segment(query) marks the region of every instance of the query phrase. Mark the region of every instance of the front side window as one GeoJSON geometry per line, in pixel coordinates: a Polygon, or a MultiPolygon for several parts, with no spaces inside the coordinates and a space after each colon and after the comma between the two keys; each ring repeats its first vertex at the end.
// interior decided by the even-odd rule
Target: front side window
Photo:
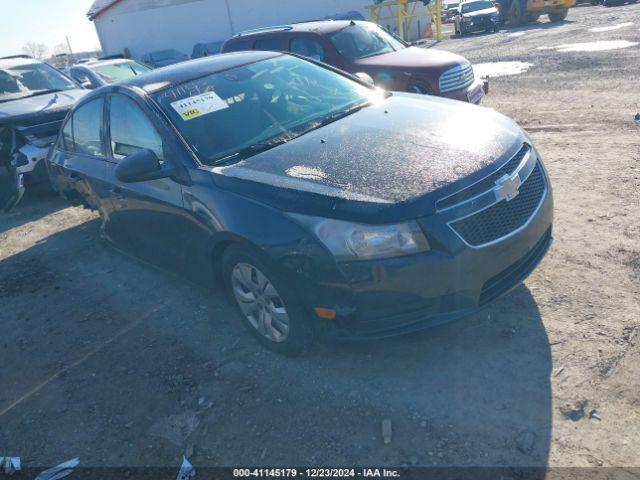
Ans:
{"type": "Polygon", "coordinates": [[[103,105],[103,97],[97,99],[92,100],[78,108],[74,113],[72,123],[74,151],[81,154],[104,157],[101,136],[101,132],[103,105]]]}
{"type": "Polygon", "coordinates": [[[249,42],[245,40],[241,41],[234,41],[230,43],[227,47],[224,48],[225,52],[234,52],[239,51],[250,50],[249,42]]]}
{"type": "Polygon", "coordinates": [[[351,60],[359,59],[388,53],[406,48],[405,45],[383,29],[376,25],[367,23],[350,24],[341,30],[330,35],[329,39],[340,55],[351,60]]]}
{"type": "Polygon", "coordinates": [[[73,138],[73,126],[72,119],[73,118],[69,117],[62,130],[61,140],[59,144],[60,148],[66,151],[74,151],[73,138]]]}
{"type": "Polygon", "coordinates": [[[267,38],[263,39],[255,40],[254,47],[255,50],[270,51],[278,51],[283,49],[282,43],[283,43],[281,39],[275,38],[267,38]]]}
{"type": "Polygon", "coordinates": [[[155,94],[154,98],[182,134],[204,164],[213,164],[243,153],[251,154],[306,133],[372,102],[384,99],[386,94],[364,86],[342,75],[302,59],[287,55],[279,55],[269,59],[244,65],[168,88],[155,94]]]}
{"type": "Polygon", "coordinates": [[[115,158],[122,158],[142,149],[148,149],[153,151],[162,162],[164,158],[163,145],[160,135],[148,117],[134,101],[122,95],[112,95],[110,101],[110,135],[112,152],[115,158]]]}
{"type": "Polygon", "coordinates": [[[78,88],[73,82],[53,67],[43,63],[26,63],[28,64],[14,66],[0,69],[0,103],[7,101],[58,91],[78,88]]]}
{"type": "Polygon", "coordinates": [[[320,61],[325,61],[325,52],[321,45],[314,39],[306,37],[292,39],[290,43],[290,51],[297,54],[320,61]]]}

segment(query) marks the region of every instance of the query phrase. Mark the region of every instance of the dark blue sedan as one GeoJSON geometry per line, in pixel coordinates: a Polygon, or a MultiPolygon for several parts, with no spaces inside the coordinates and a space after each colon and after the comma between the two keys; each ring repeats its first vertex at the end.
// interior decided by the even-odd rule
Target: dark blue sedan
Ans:
{"type": "Polygon", "coordinates": [[[264,344],[283,353],[301,352],[319,332],[349,337],[377,337],[413,331],[472,313],[517,286],[541,261],[551,242],[553,207],[549,180],[537,152],[526,134],[508,118],[488,109],[436,97],[380,91],[343,72],[292,55],[269,52],[243,52],[205,58],[151,72],[89,93],[71,112],[48,159],[53,184],[64,197],[77,200],[100,212],[104,239],[137,256],[203,283],[215,278],[225,286],[247,328],[264,344]]]}

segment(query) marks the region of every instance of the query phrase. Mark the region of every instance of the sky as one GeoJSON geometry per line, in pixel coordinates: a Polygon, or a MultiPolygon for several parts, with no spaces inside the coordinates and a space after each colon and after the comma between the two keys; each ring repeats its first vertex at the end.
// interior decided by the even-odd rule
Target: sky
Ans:
{"type": "Polygon", "coordinates": [[[93,50],[98,49],[100,45],[93,23],[87,19],[86,14],[94,0],[0,0],[0,56],[23,53],[22,48],[24,44],[30,41],[45,44],[51,51],[55,45],[66,42],[65,36],[68,36],[74,52],[93,50]]]}

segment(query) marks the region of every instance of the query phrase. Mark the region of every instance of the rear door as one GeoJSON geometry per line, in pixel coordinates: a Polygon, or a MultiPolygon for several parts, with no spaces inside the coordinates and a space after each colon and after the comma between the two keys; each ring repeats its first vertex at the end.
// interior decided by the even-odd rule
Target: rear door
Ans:
{"type": "Polygon", "coordinates": [[[125,184],[116,178],[116,171],[118,164],[124,157],[141,149],[150,149],[156,154],[162,163],[179,161],[172,150],[163,139],[161,132],[166,135],[166,125],[162,129],[158,120],[149,115],[150,111],[148,107],[136,99],[122,93],[109,94],[108,139],[108,149],[107,176],[111,187],[113,208],[108,227],[109,234],[123,247],[145,260],[171,268],[180,262],[185,240],[185,224],[188,216],[183,207],[182,186],[173,179],[169,178],[125,184]]]}
{"type": "Polygon", "coordinates": [[[106,157],[104,135],[104,96],[99,96],[88,101],[75,109],[72,115],[68,117],[62,129],[62,134],[49,158],[49,164],[56,187],[66,196],[70,197],[78,195],[91,207],[99,210],[103,216],[107,213],[109,192],[109,187],[105,184],[106,174],[106,157]]]}

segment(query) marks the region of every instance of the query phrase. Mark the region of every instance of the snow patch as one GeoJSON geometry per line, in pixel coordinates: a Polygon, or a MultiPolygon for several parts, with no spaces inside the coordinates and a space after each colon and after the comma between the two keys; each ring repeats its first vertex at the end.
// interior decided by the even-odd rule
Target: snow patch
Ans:
{"type": "Polygon", "coordinates": [[[531,68],[533,64],[528,62],[512,61],[508,61],[506,62],[493,62],[477,64],[473,66],[475,76],[480,78],[489,77],[497,77],[522,74],[531,68]]]}
{"type": "Polygon", "coordinates": [[[627,48],[636,46],[640,43],[624,40],[615,40],[611,41],[601,41],[580,43],[559,45],[554,48],[559,52],[593,52],[606,51],[627,48]]]}
{"type": "Polygon", "coordinates": [[[624,28],[631,26],[633,26],[633,22],[626,22],[624,23],[617,24],[615,25],[607,26],[592,28],[588,30],[591,32],[598,33],[602,32],[606,32],[618,30],[624,28]]]}
{"type": "Polygon", "coordinates": [[[326,178],[326,174],[321,170],[316,168],[310,167],[301,166],[297,165],[290,168],[286,170],[286,174],[292,177],[305,179],[310,180],[322,180],[326,178]]]}
{"type": "Polygon", "coordinates": [[[513,37],[519,37],[524,35],[527,33],[524,31],[521,31],[517,32],[510,33],[506,36],[513,37]]]}

